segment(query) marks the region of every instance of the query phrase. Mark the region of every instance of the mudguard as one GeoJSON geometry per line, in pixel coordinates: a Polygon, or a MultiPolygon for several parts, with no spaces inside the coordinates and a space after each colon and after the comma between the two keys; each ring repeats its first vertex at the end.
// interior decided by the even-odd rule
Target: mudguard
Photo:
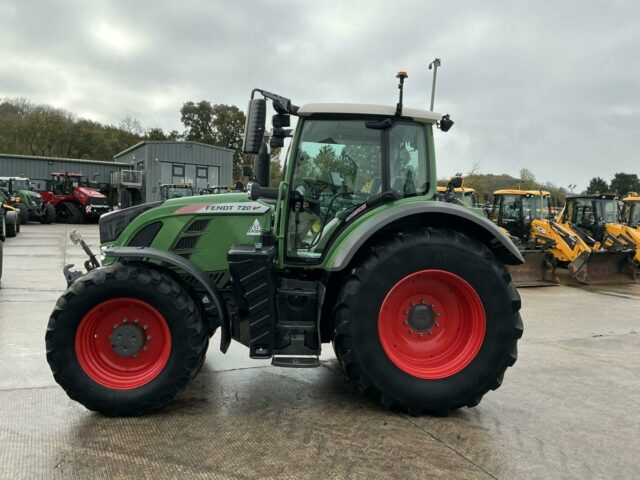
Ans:
{"type": "Polygon", "coordinates": [[[220,317],[221,340],[220,349],[223,353],[227,351],[231,341],[231,335],[229,317],[222,297],[214,282],[206,277],[203,272],[190,262],[182,257],[171,252],[159,250],[147,247],[115,247],[104,250],[104,256],[127,259],[150,259],[163,261],[185,271],[190,275],[204,288],[217,310],[220,317]]]}
{"type": "Polygon", "coordinates": [[[391,223],[410,217],[425,217],[427,226],[445,227],[460,231],[480,240],[506,265],[519,265],[524,263],[524,259],[516,245],[491,221],[473,212],[466,208],[448,203],[432,201],[407,204],[381,211],[364,222],[343,241],[339,242],[339,247],[332,252],[328,258],[326,268],[332,271],[339,271],[346,267],[363,244],[377,232],[391,223]]]}

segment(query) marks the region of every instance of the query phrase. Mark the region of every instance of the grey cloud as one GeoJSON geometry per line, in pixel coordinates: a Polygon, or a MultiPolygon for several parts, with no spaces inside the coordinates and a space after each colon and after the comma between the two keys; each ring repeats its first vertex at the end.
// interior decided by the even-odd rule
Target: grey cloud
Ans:
{"type": "Polygon", "coordinates": [[[438,165],[440,176],[468,170],[477,161],[485,172],[517,174],[521,167],[530,168],[540,180],[585,186],[591,176],[611,177],[616,171],[640,171],[634,139],[640,126],[640,67],[638,63],[640,7],[632,2],[508,2],[498,3],[401,1],[309,2],[303,1],[223,2],[186,0],[63,2],[0,0],[0,96],[24,96],[38,102],[47,102],[102,121],[116,123],[126,115],[136,116],[144,126],[181,129],[178,110],[184,101],[205,98],[214,102],[233,103],[244,109],[249,91],[257,86],[290,95],[296,102],[337,101],[395,103],[395,71],[407,69],[406,104],[425,106],[429,102],[430,74],[426,65],[437,55],[444,61],[438,80],[436,110],[451,113],[457,125],[447,134],[438,134],[438,165]]]}

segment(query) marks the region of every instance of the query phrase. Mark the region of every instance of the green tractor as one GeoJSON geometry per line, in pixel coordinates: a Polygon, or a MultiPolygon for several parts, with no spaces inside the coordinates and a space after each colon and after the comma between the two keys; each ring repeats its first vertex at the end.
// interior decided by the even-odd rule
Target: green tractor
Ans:
{"type": "Polygon", "coordinates": [[[54,222],[56,212],[52,204],[48,202],[44,202],[41,195],[31,189],[31,184],[29,178],[19,177],[0,177],[0,186],[6,188],[10,195],[13,201],[13,205],[19,210],[21,223],[25,224],[31,221],[37,221],[44,224],[50,224],[54,222]]]}
{"type": "Polygon", "coordinates": [[[446,416],[452,409],[477,406],[485,393],[500,386],[506,369],[517,360],[517,342],[523,333],[519,297],[505,266],[523,263],[517,247],[494,224],[463,207],[436,201],[435,126],[446,132],[453,123],[447,115],[402,106],[402,86],[407,74],[401,73],[398,105],[338,104],[310,104],[299,107],[286,98],[257,88],[252,92],[245,129],[244,152],[255,155],[255,179],[244,192],[169,199],[108,213],[99,218],[102,265],[77,233],[71,237],[89,253],[85,273],[64,267],[69,286],[52,312],[46,334],[47,358],[56,380],[73,400],[107,415],[143,414],[164,407],[194,378],[202,366],[211,336],[219,330],[220,350],[226,353],[232,339],[248,347],[251,359],[270,359],[277,367],[318,367],[322,344],[332,343],[339,363],[358,388],[385,406],[418,415],[426,411],[446,416]],[[271,148],[282,148],[285,137],[293,137],[280,188],[268,188],[269,155],[263,142],[268,100],[273,105],[271,148]],[[294,132],[289,128],[291,115],[299,118],[294,132]]]}
{"type": "Polygon", "coordinates": [[[160,184],[159,188],[161,200],[165,200],[185,197],[192,196],[196,195],[193,185],[189,184],[160,184]]]}

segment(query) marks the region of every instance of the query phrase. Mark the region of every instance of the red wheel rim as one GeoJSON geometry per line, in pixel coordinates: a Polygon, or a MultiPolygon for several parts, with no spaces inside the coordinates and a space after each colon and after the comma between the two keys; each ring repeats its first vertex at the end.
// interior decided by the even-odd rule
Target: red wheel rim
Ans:
{"type": "Polygon", "coordinates": [[[378,333],[381,344],[390,361],[405,373],[423,379],[439,379],[451,376],[462,370],[475,358],[483,343],[486,326],[486,318],[482,303],[474,288],[462,278],[450,272],[439,270],[423,270],[407,276],[398,282],[388,293],[380,309],[378,325],[378,333]]]}
{"type": "Polygon", "coordinates": [[[157,310],[147,303],[136,299],[123,297],[105,301],[92,308],[82,319],[76,333],[75,348],[77,358],[84,372],[96,382],[106,387],[114,389],[133,389],[149,383],[164,369],[171,351],[171,335],[165,319],[157,310]],[[122,332],[125,324],[128,332],[133,331],[143,342],[133,355],[127,356],[119,355],[113,345],[115,332],[122,332]]]}

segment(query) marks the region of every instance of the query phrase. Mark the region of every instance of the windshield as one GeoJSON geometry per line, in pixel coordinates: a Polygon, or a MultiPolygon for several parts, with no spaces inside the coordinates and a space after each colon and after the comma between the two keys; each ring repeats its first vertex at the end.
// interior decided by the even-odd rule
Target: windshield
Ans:
{"type": "Polygon", "coordinates": [[[13,179],[12,182],[13,191],[25,190],[29,190],[30,189],[29,180],[25,179],[21,179],[19,180],[13,179]]]}
{"type": "Polygon", "coordinates": [[[416,124],[399,122],[387,130],[367,128],[365,119],[323,120],[305,120],[300,132],[291,187],[293,200],[300,197],[297,207],[293,207],[288,216],[288,255],[311,258],[320,257],[331,235],[357,207],[385,190],[384,179],[389,178],[386,190],[393,189],[398,197],[419,195],[428,192],[426,128],[416,124]],[[383,140],[387,146],[388,171],[383,173],[383,140]]]}
{"type": "Polygon", "coordinates": [[[627,202],[625,205],[625,213],[624,217],[627,221],[628,225],[636,227],[640,226],[640,202],[627,202]]]}
{"type": "Polygon", "coordinates": [[[187,196],[192,196],[193,192],[192,188],[188,187],[165,187],[164,192],[165,198],[170,199],[175,198],[179,198],[187,196]]]}
{"type": "Polygon", "coordinates": [[[523,213],[526,222],[534,219],[546,219],[550,218],[549,201],[550,196],[540,196],[528,195],[523,197],[523,213]]]}

